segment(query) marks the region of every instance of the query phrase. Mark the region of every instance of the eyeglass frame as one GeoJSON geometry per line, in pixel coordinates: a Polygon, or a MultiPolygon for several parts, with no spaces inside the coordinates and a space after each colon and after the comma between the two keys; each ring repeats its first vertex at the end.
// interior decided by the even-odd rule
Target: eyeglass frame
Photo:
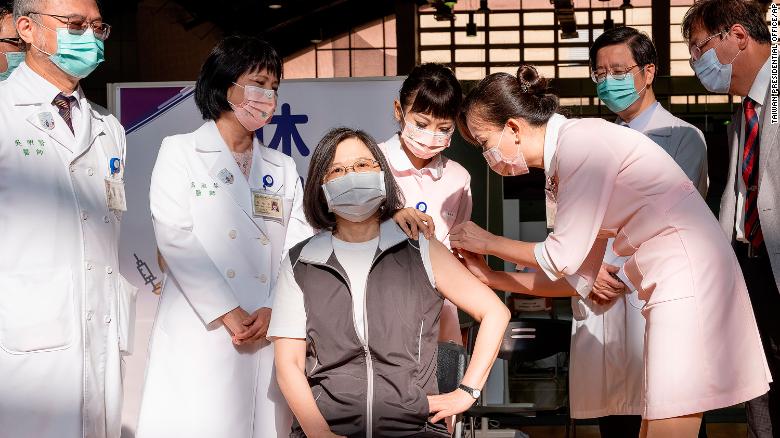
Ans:
{"type": "Polygon", "coordinates": [[[102,19],[88,21],[85,16],[75,14],[68,16],[44,13],[32,11],[27,15],[34,14],[44,16],[48,16],[54,18],[66,26],[69,33],[75,34],[79,34],[77,30],[71,29],[72,24],[70,20],[74,18],[80,18],[84,20],[81,27],[81,33],[86,32],[87,28],[92,28],[95,37],[103,41],[108,40],[112,26],[102,21],[102,19]],[[93,24],[98,22],[106,29],[98,33],[93,25],[93,24]]]}
{"type": "Polygon", "coordinates": [[[633,73],[629,73],[636,67],[641,67],[640,70],[645,68],[648,64],[641,65],[636,63],[635,65],[628,67],[625,71],[625,73],[619,74],[614,74],[614,69],[605,69],[604,76],[600,81],[597,75],[596,70],[592,70],[590,76],[591,79],[594,83],[599,84],[605,81],[609,77],[614,79],[619,80],[625,79],[626,76],[630,74],[633,76],[633,73]]]}
{"type": "Polygon", "coordinates": [[[0,38],[0,44],[4,43],[5,44],[15,45],[19,50],[20,51],[24,51],[25,45],[25,44],[22,38],[18,37],[8,37],[6,38],[0,38]]]}
{"type": "MultiPolygon", "coordinates": [[[[724,34],[728,35],[727,34],[731,31],[727,29],[720,32],[710,35],[701,42],[700,43],[689,46],[689,53],[691,56],[689,59],[689,63],[692,67],[695,62],[699,60],[705,51],[702,51],[702,48],[708,44],[711,40],[718,36],[723,37],[724,34]],[[693,50],[698,51],[698,55],[694,55],[693,50]]],[[[720,42],[713,47],[718,47],[724,40],[724,38],[721,38],[720,42]]]]}
{"type": "Polygon", "coordinates": [[[344,176],[351,172],[362,173],[366,173],[374,169],[381,168],[381,165],[379,161],[375,159],[361,158],[357,158],[351,165],[345,166],[332,166],[327,169],[325,177],[325,182],[344,176]],[[355,170],[355,166],[362,162],[366,162],[371,163],[371,170],[367,170],[364,172],[360,172],[355,170]],[[342,175],[331,177],[332,172],[339,169],[344,169],[344,174],[342,175]]]}

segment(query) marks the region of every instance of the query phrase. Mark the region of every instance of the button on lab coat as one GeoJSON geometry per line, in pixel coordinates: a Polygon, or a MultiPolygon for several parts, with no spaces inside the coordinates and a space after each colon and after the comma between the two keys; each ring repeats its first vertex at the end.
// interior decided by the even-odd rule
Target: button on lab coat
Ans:
{"type": "Polygon", "coordinates": [[[273,346],[265,341],[259,346],[235,347],[219,318],[239,305],[250,314],[261,307],[273,307],[272,289],[282,258],[290,247],[313,234],[302,212],[302,186],[293,160],[280,152],[265,147],[255,140],[252,167],[248,183],[212,121],[192,133],[165,138],[161,147],[151,180],[150,203],[157,243],[168,267],[150,343],[150,352],[137,433],[137,438],[204,437],[264,438],[289,435],[292,417],[273,377],[273,346]],[[282,221],[253,217],[252,189],[264,195],[281,196],[283,217],[282,221]]]}
{"type": "Polygon", "coordinates": [[[127,341],[129,322],[119,315],[131,315],[135,290],[118,275],[118,247],[121,213],[108,208],[105,181],[110,174],[109,159],[119,158],[124,169],[125,139],[123,128],[113,116],[100,116],[84,97],[79,100],[81,111],[74,138],[50,100],[45,102],[37,85],[44,80],[23,64],[0,88],[0,291],[0,437],[73,438],[119,437],[122,393],[120,344],[127,341]]]}

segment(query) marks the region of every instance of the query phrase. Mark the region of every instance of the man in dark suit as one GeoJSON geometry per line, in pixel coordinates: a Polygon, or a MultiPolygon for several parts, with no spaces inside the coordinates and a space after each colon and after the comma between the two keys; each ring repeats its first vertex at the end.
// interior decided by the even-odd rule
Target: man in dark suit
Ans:
{"type": "Polygon", "coordinates": [[[721,201],[720,220],[724,230],[733,240],[734,249],[741,264],[771,372],[775,381],[766,395],[748,402],[747,407],[749,436],[762,438],[780,436],[780,298],[778,291],[780,278],[780,153],[778,134],[778,102],[771,89],[771,38],[764,14],[756,2],[744,0],[699,0],[686,14],[683,24],[683,34],[690,48],[692,66],[698,78],[709,91],[743,97],[742,104],[735,115],[729,132],[730,166],[726,188],[721,201]]]}

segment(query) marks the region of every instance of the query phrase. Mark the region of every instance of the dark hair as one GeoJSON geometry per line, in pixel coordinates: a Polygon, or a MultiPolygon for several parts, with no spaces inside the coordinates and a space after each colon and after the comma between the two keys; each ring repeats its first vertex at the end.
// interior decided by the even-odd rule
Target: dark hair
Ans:
{"type": "Polygon", "coordinates": [[[598,51],[602,48],[615,45],[626,44],[629,48],[636,64],[640,66],[645,66],[650,64],[657,65],[658,59],[656,49],[652,41],[648,35],[631,27],[618,27],[602,33],[594,42],[590,49],[589,55],[592,70],[596,68],[596,62],[598,51]]]}
{"type": "Polygon", "coordinates": [[[502,127],[510,118],[522,118],[533,126],[542,126],[559,110],[559,100],[557,96],[549,92],[547,79],[539,75],[535,67],[525,64],[519,67],[516,76],[506,73],[495,73],[487,76],[473,89],[469,93],[465,99],[460,113],[457,122],[460,133],[468,141],[473,144],[478,144],[467,128],[466,120],[469,113],[473,113],[486,122],[502,127]]]}
{"type": "Polygon", "coordinates": [[[700,26],[709,34],[728,31],[735,24],[741,24],[752,39],[759,43],[765,44],[770,43],[770,32],[760,5],[753,1],[739,0],[698,0],[685,14],[682,25],[682,33],[686,41],[690,41],[695,26],[700,26]]]}
{"type": "Polygon", "coordinates": [[[282,60],[274,49],[268,42],[252,36],[230,36],[225,38],[214,47],[202,66],[197,81],[195,91],[195,102],[205,120],[216,120],[223,112],[232,111],[227,99],[227,91],[242,74],[264,70],[280,79],[282,74],[282,60]]]}
{"type": "Polygon", "coordinates": [[[456,120],[462,99],[462,90],[459,82],[452,71],[448,67],[434,63],[427,63],[414,67],[403,83],[399,95],[400,103],[403,109],[411,104],[410,112],[429,114],[436,118],[456,120]]]}
{"type": "Polygon", "coordinates": [[[13,13],[13,0],[0,0],[0,20],[1,20],[6,17],[5,16],[13,13]]]}
{"type": "Polygon", "coordinates": [[[380,222],[391,219],[396,212],[404,206],[404,199],[385,158],[374,139],[362,130],[357,130],[345,127],[338,127],[330,130],[319,142],[312,154],[306,184],[304,190],[303,205],[305,217],[311,226],[320,230],[333,230],[336,226],[336,218],[334,213],[328,211],[327,201],[321,187],[333,161],[337,146],[345,140],[354,138],[364,143],[379,164],[384,174],[386,197],[380,207],[380,222]]]}

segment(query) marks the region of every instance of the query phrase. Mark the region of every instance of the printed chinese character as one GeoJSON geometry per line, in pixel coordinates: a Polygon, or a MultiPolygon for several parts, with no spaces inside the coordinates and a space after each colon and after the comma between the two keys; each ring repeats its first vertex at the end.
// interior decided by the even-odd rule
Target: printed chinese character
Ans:
{"type": "MultiPolygon", "coordinates": [[[[278,150],[280,142],[282,146],[281,151],[287,155],[292,157],[292,144],[294,141],[297,151],[303,156],[309,156],[310,150],[303,140],[298,130],[297,124],[304,124],[308,123],[308,116],[304,114],[300,114],[292,115],[290,111],[290,104],[284,103],[281,108],[281,114],[273,116],[270,124],[276,125],[276,129],[268,147],[274,149],[278,150]]],[[[263,132],[262,129],[258,132],[258,139],[263,143],[263,132]]]]}
{"type": "Polygon", "coordinates": [[[24,148],[23,151],[23,152],[25,156],[29,156],[30,154],[30,152],[28,148],[24,148]]]}

